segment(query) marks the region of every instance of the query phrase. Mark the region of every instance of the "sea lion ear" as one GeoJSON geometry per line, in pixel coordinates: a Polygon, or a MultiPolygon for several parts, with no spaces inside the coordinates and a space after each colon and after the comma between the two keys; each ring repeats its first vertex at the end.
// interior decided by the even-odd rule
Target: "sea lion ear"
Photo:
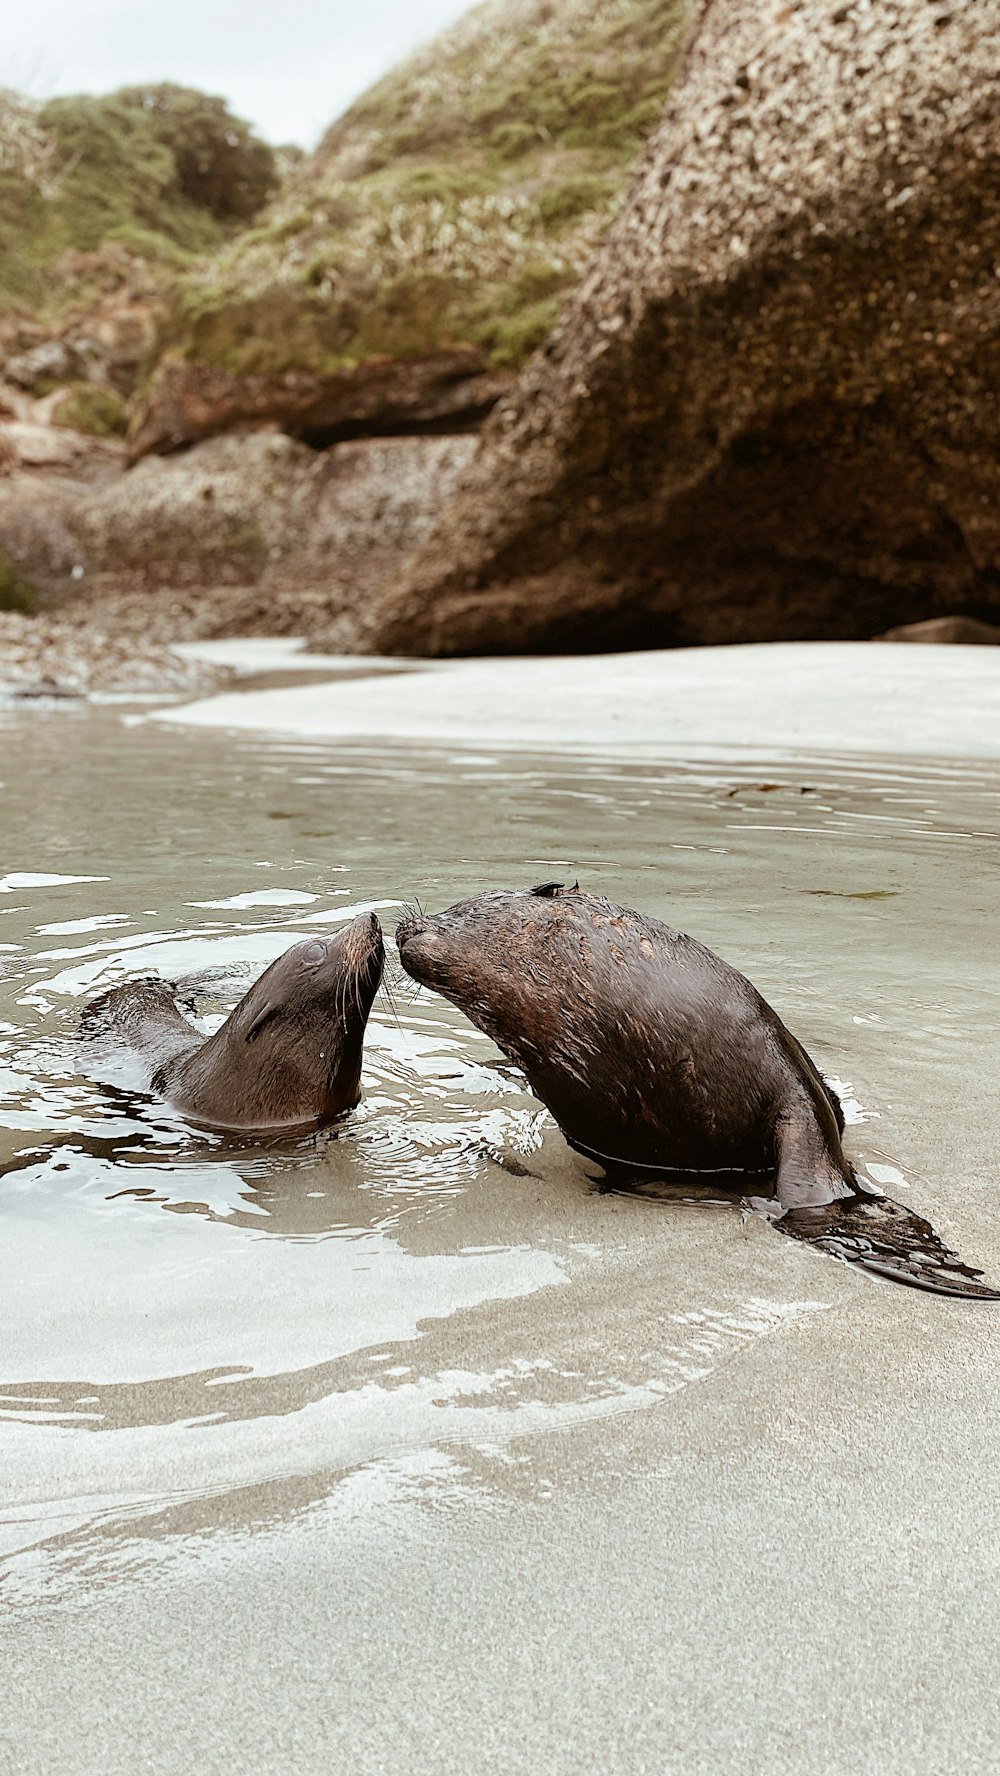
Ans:
{"type": "Polygon", "coordinates": [[[547,882],[535,886],[528,891],[530,895],[543,898],[554,898],[565,888],[565,884],[558,882],[547,882]]]}
{"type": "Polygon", "coordinates": [[[247,1028],[242,1032],[244,1041],[248,1043],[255,1039],[265,1025],[279,1013],[280,1005],[269,999],[260,1008],[247,1028]]]}

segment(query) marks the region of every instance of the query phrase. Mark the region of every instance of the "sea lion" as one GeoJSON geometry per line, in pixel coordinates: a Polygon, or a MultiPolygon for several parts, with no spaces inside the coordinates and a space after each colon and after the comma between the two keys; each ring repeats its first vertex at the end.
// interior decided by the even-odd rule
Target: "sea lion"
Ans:
{"type": "Polygon", "coordinates": [[[546,883],[532,889],[485,893],[431,917],[410,913],[396,930],[400,958],[407,973],[450,999],[524,1071],[531,1089],[550,1110],[571,1145],[619,1177],[623,1170],[672,1176],[711,1175],[713,1184],[742,1190],[774,1178],[774,1198],[766,1210],[781,1230],[886,1276],[939,1292],[1000,1300],[945,1248],[929,1226],[860,1178],[843,1151],[841,1105],[802,1046],[746,978],[698,941],[642,914],[562,884],[546,883]]]}
{"type": "Polygon", "coordinates": [[[320,1127],[337,1119],[358,1102],[364,1036],[369,1013],[382,976],[384,956],[382,931],[376,915],[365,913],[331,938],[311,937],[292,946],[265,970],[215,1034],[207,1038],[178,1009],[175,987],[160,979],[135,980],[111,988],[84,1009],[80,1033],[88,1038],[108,1034],[140,1054],[150,1068],[150,1086],[194,1122],[209,1128],[245,1133],[320,1127]]]}

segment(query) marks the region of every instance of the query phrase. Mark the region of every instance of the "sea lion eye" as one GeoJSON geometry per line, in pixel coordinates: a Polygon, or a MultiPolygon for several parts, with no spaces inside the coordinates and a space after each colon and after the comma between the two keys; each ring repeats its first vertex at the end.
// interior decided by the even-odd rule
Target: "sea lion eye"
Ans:
{"type": "Polygon", "coordinates": [[[317,940],[309,942],[303,951],[301,959],[304,964],[311,967],[317,967],[326,960],[327,952],[325,944],[317,940]]]}

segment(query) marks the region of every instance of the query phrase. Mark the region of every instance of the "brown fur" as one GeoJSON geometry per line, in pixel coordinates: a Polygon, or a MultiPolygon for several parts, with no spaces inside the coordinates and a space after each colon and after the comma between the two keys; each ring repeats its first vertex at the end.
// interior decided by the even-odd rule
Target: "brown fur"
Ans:
{"type": "Polygon", "coordinates": [[[746,978],[695,940],[649,917],[559,884],[483,894],[431,917],[410,915],[396,931],[400,957],[406,972],[450,998],[522,1068],[532,1090],[550,1110],[572,1145],[602,1162],[610,1174],[709,1174],[714,1184],[745,1190],[771,1174],[777,1201],[767,1210],[784,1232],[895,1280],[941,1293],[1000,1300],[948,1251],[926,1222],[888,1200],[858,1176],[843,1152],[841,1106],[802,1046],[746,978]]]}
{"type": "Polygon", "coordinates": [[[326,1125],[347,1112],[359,1099],[363,1040],[369,1012],[383,972],[383,938],[376,915],[363,914],[332,938],[311,938],[294,945],[266,969],[215,1034],[206,1039],[181,1013],[170,985],[162,981],[129,981],[109,991],[85,1009],[82,1028],[85,1035],[109,1031],[147,1059],[152,1087],[195,1122],[207,1127],[244,1132],[326,1125]]]}
{"type": "Polygon", "coordinates": [[[785,1207],[819,1204],[855,1194],[854,1174],[841,1149],[837,1106],[810,1058],[747,979],[693,939],[652,919],[584,893],[547,885],[540,891],[484,895],[397,934],[404,968],[454,1001],[520,1066],[574,1145],[631,1166],[687,1172],[777,1173],[777,1195],[785,1207]]]}

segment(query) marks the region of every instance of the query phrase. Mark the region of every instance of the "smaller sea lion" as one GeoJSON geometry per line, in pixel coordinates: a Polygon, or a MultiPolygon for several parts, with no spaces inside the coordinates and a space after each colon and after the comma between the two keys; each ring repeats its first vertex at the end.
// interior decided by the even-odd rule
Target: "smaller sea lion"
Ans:
{"type": "Polygon", "coordinates": [[[267,968],[213,1035],[207,1038],[180,1012],[172,984],[158,979],[133,980],[114,987],[90,1003],[81,1016],[81,1034],[89,1038],[109,1034],[142,1056],[150,1070],[150,1086],[194,1122],[209,1128],[245,1133],[320,1127],[337,1119],[358,1103],[364,1035],[370,1010],[382,977],[384,954],[382,930],[375,914],[362,914],[332,938],[311,937],[292,946],[267,968]]]}
{"type": "Polygon", "coordinates": [[[892,1279],[937,1292],[1000,1300],[942,1244],[929,1225],[861,1179],[842,1150],[843,1117],[838,1100],[804,1049],[747,979],[698,941],[656,920],[575,889],[549,882],[533,889],[485,893],[434,916],[410,915],[396,930],[402,966],[413,978],[449,998],[524,1071],[531,1089],[550,1110],[570,1143],[614,1174],[710,1175],[714,1185],[745,1191],[774,1180],[774,1199],[766,1211],[783,1231],[892,1279]]]}

